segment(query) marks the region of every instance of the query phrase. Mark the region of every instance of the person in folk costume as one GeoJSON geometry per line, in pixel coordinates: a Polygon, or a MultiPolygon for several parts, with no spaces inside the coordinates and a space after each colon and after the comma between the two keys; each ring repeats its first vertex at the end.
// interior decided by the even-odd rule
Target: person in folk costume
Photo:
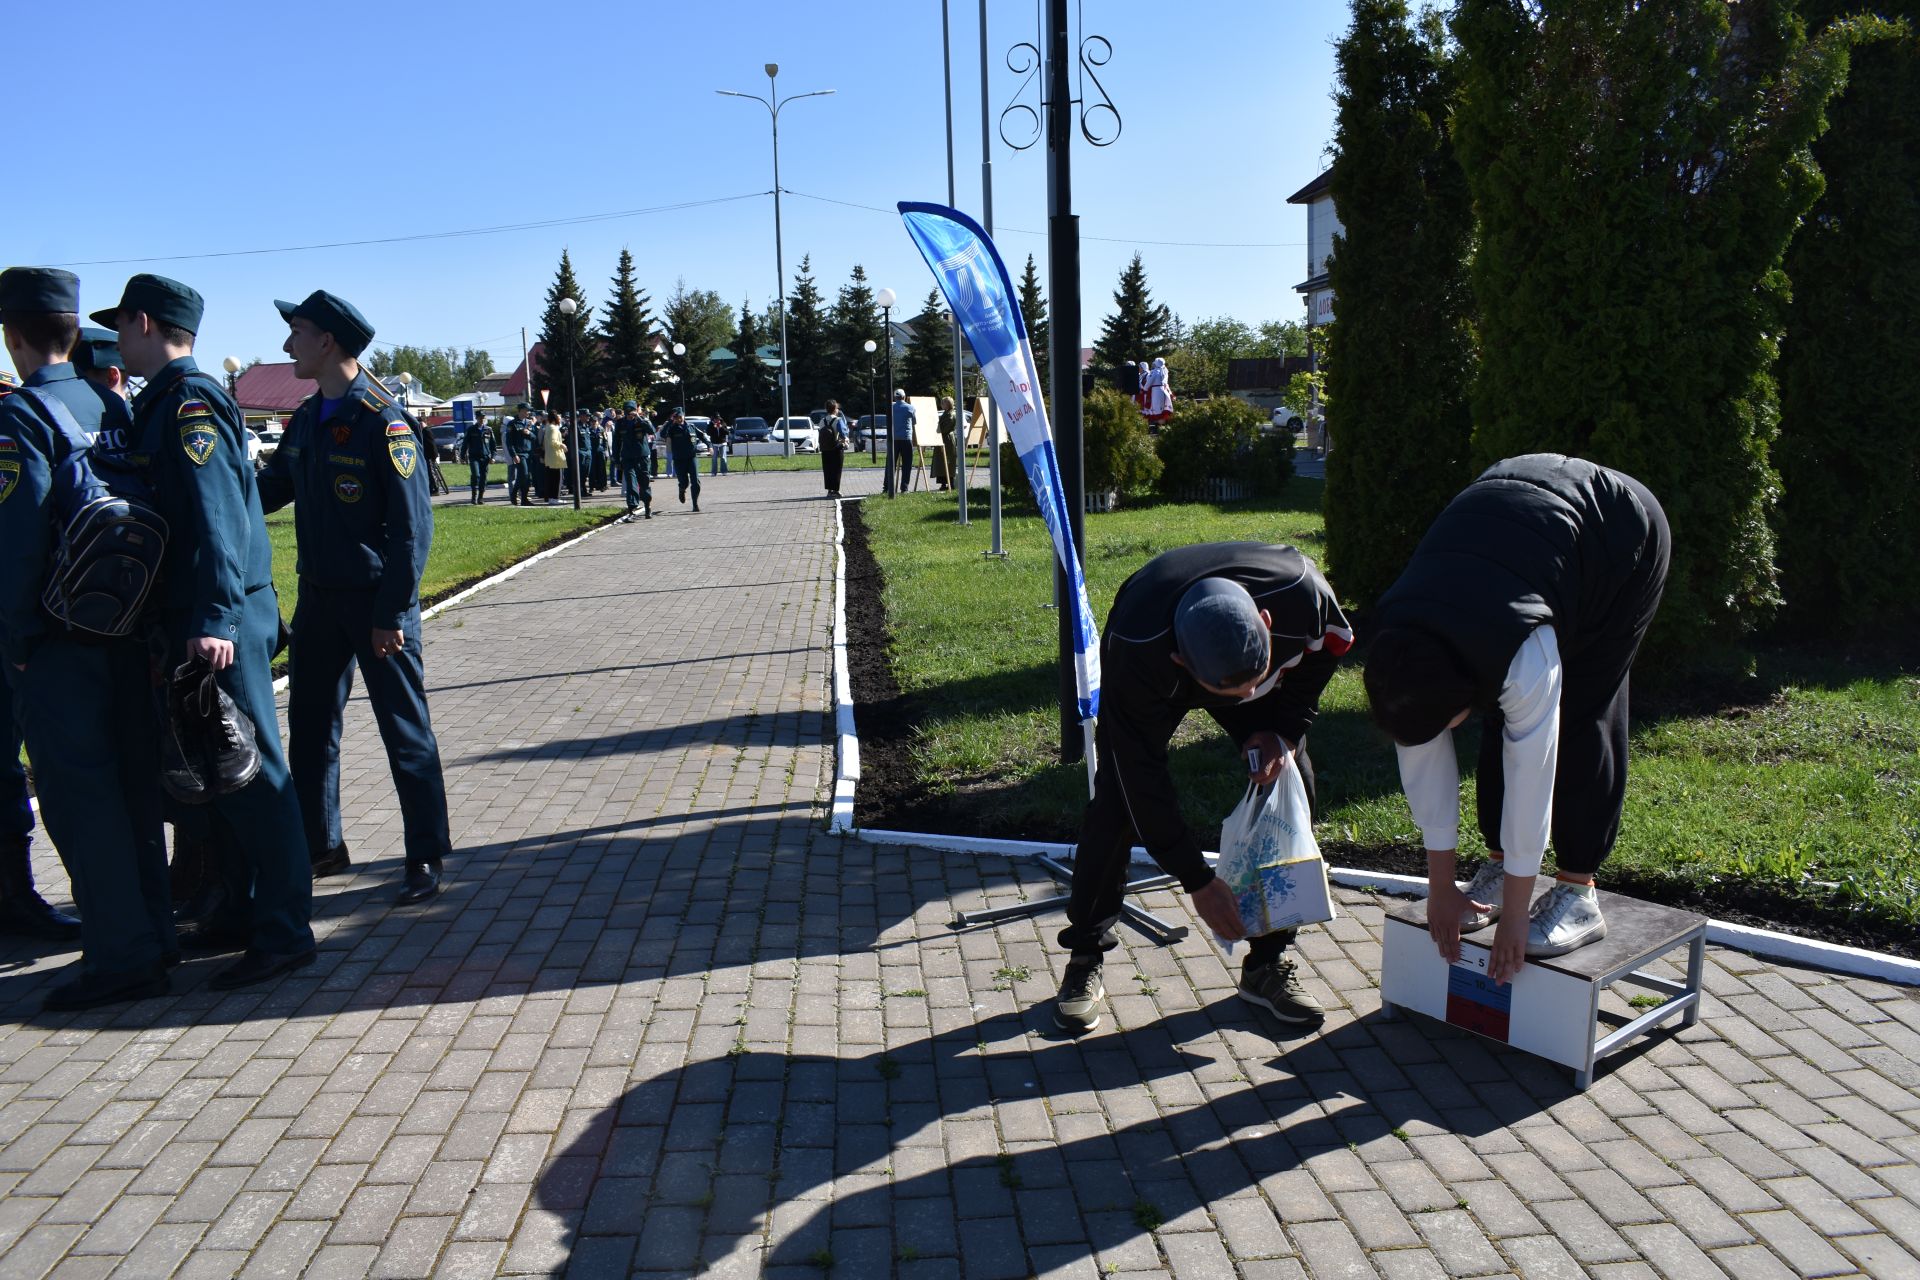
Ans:
{"type": "Polygon", "coordinates": [[[1148,403],[1145,410],[1148,421],[1155,425],[1162,425],[1170,419],[1174,399],[1164,358],[1155,358],[1147,377],[1148,403]]]}
{"type": "Polygon", "coordinates": [[[1148,388],[1149,366],[1146,361],[1139,361],[1137,367],[1137,388],[1133,397],[1140,411],[1144,415],[1148,412],[1149,398],[1148,388]]]}

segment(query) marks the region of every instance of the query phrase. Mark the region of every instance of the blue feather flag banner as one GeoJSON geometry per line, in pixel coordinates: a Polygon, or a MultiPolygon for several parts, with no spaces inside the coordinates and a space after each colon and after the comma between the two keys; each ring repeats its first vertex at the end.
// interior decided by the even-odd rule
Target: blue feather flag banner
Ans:
{"type": "Polygon", "coordinates": [[[971,347],[1005,423],[1050,534],[1057,559],[1071,585],[1078,711],[1083,725],[1096,718],[1100,704],[1099,632],[1093,617],[1080,560],[1073,545],[1069,503],[1061,481],[1057,455],[1040,390],[1036,364],[1008,271],[990,238],[971,218],[955,209],[931,203],[901,202],[898,206],[911,238],[924,256],[971,347]]]}

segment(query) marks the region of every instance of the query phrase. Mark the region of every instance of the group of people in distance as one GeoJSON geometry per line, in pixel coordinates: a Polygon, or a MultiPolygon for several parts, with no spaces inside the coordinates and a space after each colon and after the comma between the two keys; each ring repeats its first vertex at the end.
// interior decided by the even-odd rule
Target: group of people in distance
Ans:
{"type": "Polygon", "coordinates": [[[220,382],[199,369],[192,355],[205,304],[181,282],[145,273],[128,279],[116,305],[91,314],[99,329],[80,327],[79,279],[54,267],[0,271],[0,332],[23,383],[0,403],[0,647],[10,704],[0,716],[10,734],[0,766],[0,805],[28,823],[5,833],[0,892],[47,936],[71,935],[73,921],[37,910],[25,848],[31,824],[18,757],[24,735],[44,823],[72,880],[82,958],[45,999],[49,1010],[75,1010],[165,994],[184,951],[239,954],[210,980],[215,990],[249,986],[312,963],[312,882],[354,865],[342,836],[339,769],[342,716],[357,666],[385,744],[404,820],[405,875],[400,902],[421,902],[437,894],[451,839],[440,755],[426,706],[418,593],[433,526],[420,428],[358,361],[375,331],[353,304],[325,291],[278,303],[296,373],[319,388],[295,411],[280,447],[258,473],[248,459],[241,413],[220,382]],[[66,496],[103,487],[114,501],[153,513],[165,554],[152,596],[127,602],[125,627],[90,633],[48,601],[42,589],[83,550],[66,544],[66,496]],[[221,745],[201,760],[183,752],[179,713],[156,702],[170,675],[202,668],[219,692],[206,732],[221,745]],[[284,635],[264,514],[292,504],[300,597],[284,635]],[[176,930],[163,823],[175,825],[174,861],[199,856],[216,891],[200,896],[198,917],[176,930]],[[290,650],[289,752],[281,749],[270,664],[283,645],[290,650]],[[189,795],[176,789],[183,776],[206,784],[189,795]],[[145,382],[129,404],[129,374],[145,382]]]}
{"type": "Polygon", "coordinates": [[[492,464],[503,451],[507,465],[506,486],[510,505],[557,505],[562,491],[573,492],[576,469],[583,497],[621,486],[631,520],[639,512],[651,519],[651,480],[659,475],[661,452],[666,454],[669,474],[678,480],[682,504],[691,488],[694,512],[699,512],[698,446],[703,439],[712,444],[712,475],[728,474],[726,422],[716,416],[701,430],[694,429],[681,408],[674,408],[663,425],[657,426],[635,400],[625,401],[619,418],[608,408],[597,417],[584,411],[570,428],[568,416],[557,412],[531,413],[523,402],[505,424],[503,442],[484,418],[477,418],[462,434],[458,454],[469,466],[469,502],[483,504],[492,464]]]}
{"type": "MultiPolygon", "coordinates": [[[[1540,453],[1495,463],[1436,518],[1399,578],[1370,612],[1364,681],[1374,720],[1395,741],[1403,786],[1427,851],[1429,929],[1442,958],[1459,961],[1462,934],[1496,923],[1487,970],[1494,982],[1510,982],[1527,959],[1562,955],[1605,937],[1607,925],[1595,892],[1595,874],[1618,837],[1626,785],[1629,671],[1661,601],[1672,545],[1666,518],[1655,496],[1631,476],[1582,460],[1540,453]],[[1460,777],[1450,732],[1481,716],[1476,795],[1478,826],[1490,855],[1465,885],[1455,881],[1460,777]],[[1543,892],[1538,880],[1550,840],[1558,867],[1543,892]]],[[[1203,708],[1234,740],[1261,785],[1296,767],[1311,797],[1313,769],[1307,746],[1323,690],[1356,637],[1329,583],[1311,559],[1294,548],[1239,541],[1182,547],[1153,558],[1119,588],[1102,637],[1096,776],[1073,862],[1067,926],[1058,936],[1069,957],[1055,1004],[1056,1023],[1075,1033],[1100,1025],[1103,955],[1114,947],[1134,840],[1190,895],[1195,912],[1224,940],[1247,936],[1233,895],[1208,864],[1182,812],[1168,765],[1168,744],[1188,711],[1203,708]]],[[[1325,1011],[1285,955],[1293,929],[1251,938],[1237,994],[1288,1023],[1317,1023],[1325,1011]]]]}

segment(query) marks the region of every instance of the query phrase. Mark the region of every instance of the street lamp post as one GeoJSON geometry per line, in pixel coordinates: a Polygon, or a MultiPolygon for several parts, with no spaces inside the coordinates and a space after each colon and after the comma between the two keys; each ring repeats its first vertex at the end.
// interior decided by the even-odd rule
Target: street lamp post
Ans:
{"type": "Polygon", "coordinates": [[[877,441],[876,436],[878,424],[875,372],[872,358],[878,346],[874,340],[869,339],[864,342],[863,347],[869,358],[869,378],[870,400],[869,428],[870,462],[877,460],[877,441]]]}
{"type": "Polygon", "coordinates": [[[241,362],[237,357],[230,355],[223,359],[222,365],[227,375],[227,388],[230,397],[235,397],[237,393],[237,378],[242,366],[241,362]]]}
{"type": "MultiPolygon", "coordinates": [[[[781,217],[778,138],[778,113],[784,105],[800,98],[832,95],[835,90],[815,91],[778,98],[776,81],[779,64],[768,62],[763,68],[770,79],[769,97],[717,89],[721,95],[745,98],[760,102],[769,109],[772,125],[776,246],[776,264],[780,325],[780,372],[784,456],[791,457],[793,452],[792,436],[786,421],[790,414],[790,373],[788,355],[781,217]]],[[[752,352],[739,353],[741,359],[752,358],[752,352]]]]}
{"type": "MultiPolygon", "coordinates": [[[[581,439],[575,371],[574,337],[570,324],[567,329],[567,348],[571,410],[568,446],[571,457],[573,505],[577,511],[582,505],[582,476],[580,463],[581,439]]],[[[557,305],[563,315],[570,318],[578,311],[578,303],[573,297],[562,297],[557,305]]]]}
{"type": "Polygon", "coordinates": [[[895,467],[895,444],[893,428],[892,396],[894,381],[892,356],[893,346],[891,331],[890,310],[897,296],[891,288],[882,288],[874,299],[883,307],[883,335],[886,340],[887,351],[885,364],[890,391],[889,412],[886,435],[887,439],[886,468],[883,484],[884,493],[889,497],[896,496],[895,467]]]}

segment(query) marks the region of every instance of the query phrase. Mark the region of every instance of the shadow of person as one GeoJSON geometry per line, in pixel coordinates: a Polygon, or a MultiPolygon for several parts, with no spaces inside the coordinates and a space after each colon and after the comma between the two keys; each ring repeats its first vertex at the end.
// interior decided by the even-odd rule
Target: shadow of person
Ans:
{"type": "Polygon", "coordinates": [[[844,1055],[740,1051],[662,1072],[638,1083],[585,1123],[542,1173],[534,1194],[548,1225],[509,1265],[601,1271],[831,1266],[841,1275],[889,1275],[896,1259],[963,1257],[968,1274],[1024,1276],[1077,1256],[1128,1269],[1159,1266],[1151,1232],[1261,1185],[1283,1205],[1321,1192],[1289,1178],[1312,1163],[1407,1157],[1407,1141],[1486,1133],[1569,1092],[1547,1081],[1545,1101],[1519,1085],[1497,1056],[1450,1028],[1340,1016],[1323,1032],[1276,1048],[1245,1005],[1230,997],[1138,1027],[1072,1040],[1054,1033],[1047,1004],[984,1017],[891,1049],[853,1047],[844,1055]],[[1498,1116],[1468,1083],[1478,1078],[1509,1099],[1498,1116]]]}

